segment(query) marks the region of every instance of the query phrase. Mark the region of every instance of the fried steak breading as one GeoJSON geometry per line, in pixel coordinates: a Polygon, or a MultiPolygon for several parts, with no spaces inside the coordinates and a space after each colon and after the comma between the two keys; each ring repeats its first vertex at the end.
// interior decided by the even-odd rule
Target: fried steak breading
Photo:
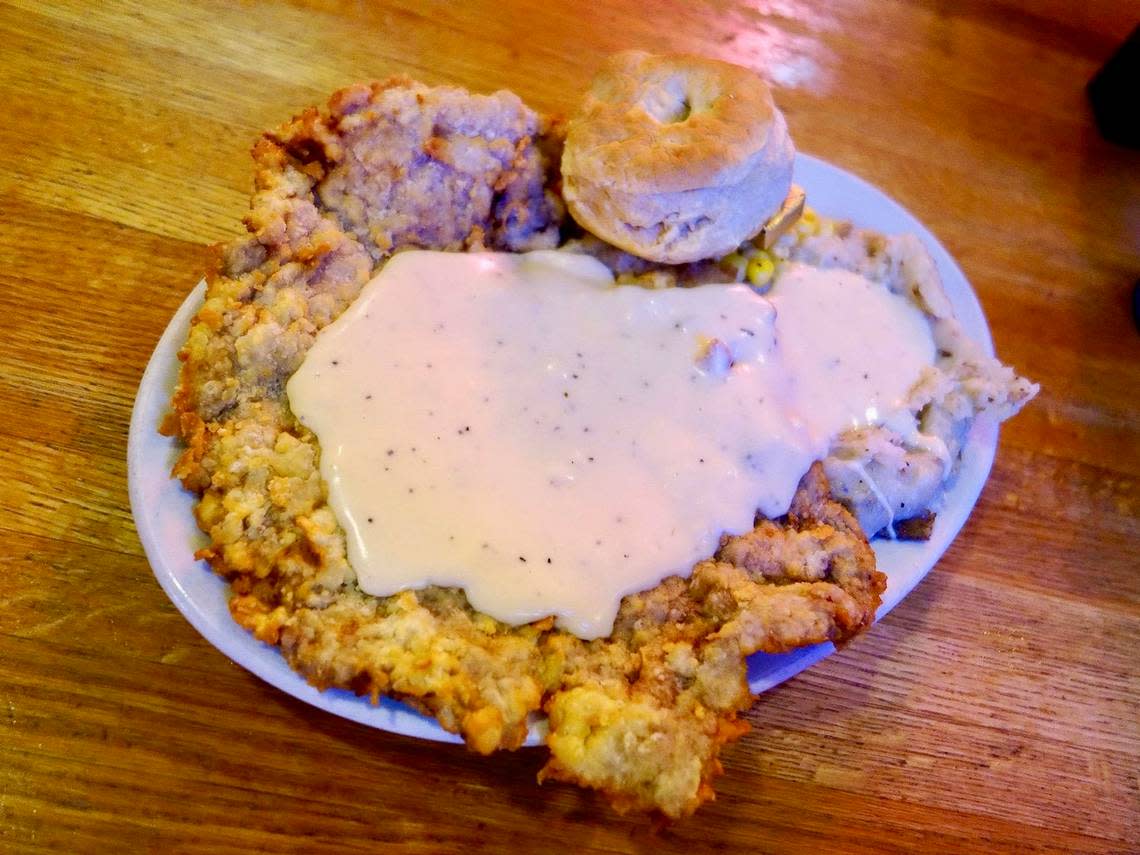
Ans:
{"type": "Polygon", "coordinates": [[[652,590],[624,598],[610,638],[586,643],[564,633],[548,633],[542,647],[559,667],[561,682],[546,698],[551,758],[540,776],[572,781],[604,791],[617,809],[657,810],[671,817],[685,815],[712,796],[711,781],[720,771],[719,747],[748,730],[737,714],[752,705],[745,657],[754,652],[776,653],[827,640],[841,644],[871,624],[885,584],[866,539],[851,514],[831,498],[822,467],[817,463],[802,481],[788,514],[779,520],[759,520],[754,530],[740,537],[725,537],[715,557],[697,564],[690,578],[671,577],[652,590]]]}
{"type": "Polygon", "coordinates": [[[460,590],[433,587],[378,599],[361,591],[347,561],[343,533],[326,501],[317,440],[291,415],[283,388],[321,328],[341,313],[388,255],[403,248],[527,250],[555,246],[563,213],[556,194],[557,169],[546,152],[557,147],[557,133],[509,92],[484,97],[399,79],[334,94],[327,111],[311,110],[259,141],[253,152],[258,171],[246,238],[222,248],[184,349],[180,382],[164,429],[186,443],[174,473],[200,497],[195,516],[211,543],[198,554],[231,582],[233,618],[260,639],[278,646],[292,666],[318,688],[343,687],[368,696],[392,695],[435,717],[481,754],[522,745],[535,712],[548,714],[550,759],[541,775],[603,790],[618,809],[654,810],[672,818],[688,814],[711,796],[720,747],[748,729],[738,714],[751,704],[745,657],[754,651],[779,652],[826,640],[843,643],[872,622],[885,582],[856,519],[830,497],[826,477],[818,464],[807,474],[786,517],[758,520],[755,531],[724,539],[716,555],[698,564],[689,578],[671,577],[653,589],[624,598],[611,637],[587,642],[553,627],[553,619],[511,627],[473,610],[460,590]]]}
{"type": "Polygon", "coordinates": [[[481,97],[453,87],[429,88],[399,77],[384,83],[349,87],[332,96],[327,112],[310,109],[254,145],[255,189],[246,223],[249,236],[222,247],[216,268],[209,276],[206,303],[196,318],[182,356],[184,362],[174,412],[189,423],[176,428],[189,442],[203,423],[240,413],[252,402],[280,399],[284,381],[295,371],[318,330],[345,309],[382,260],[399,248],[523,251],[556,247],[564,209],[556,192],[546,183],[557,175],[536,140],[543,130],[541,119],[510,92],[481,97]]]}

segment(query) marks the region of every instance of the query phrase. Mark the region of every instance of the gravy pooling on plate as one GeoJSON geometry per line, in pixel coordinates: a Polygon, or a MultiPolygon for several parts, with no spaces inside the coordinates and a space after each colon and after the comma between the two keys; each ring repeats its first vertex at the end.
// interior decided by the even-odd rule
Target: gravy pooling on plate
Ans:
{"type": "Polygon", "coordinates": [[[904,417],[907,394],[936,356],[930,326],[918,306],[853,272],[788,263],[767,299],[741,284],[655,290],[615,285],[611,271],[592,257],[557,251],[524,254],[405,252],[392,259],[337,321],[323,331],[287,387],[292,411],[318,437],[330,504],[347,534],[348,555],[363,590],[378,597],[435,584],[463,588],[475,609],[515,626],[555,614],[559,626],[586,640],[610,634],[622,595],[649,589],[670,575],[687,575],[695,563],[715,551],[722,535],[751,531],[757,509],[771,519],[786,513],[800,479],[842,431],[904,417]]]}

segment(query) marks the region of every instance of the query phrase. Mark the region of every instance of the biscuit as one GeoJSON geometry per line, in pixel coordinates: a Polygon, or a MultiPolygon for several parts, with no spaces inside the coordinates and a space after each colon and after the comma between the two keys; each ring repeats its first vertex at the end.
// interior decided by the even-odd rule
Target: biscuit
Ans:
{"type": "Polygon", "coordinates": [[[658,56],[639,51],[626,51],[609,58],[595,78],[577,113],[570,120],[562,161],[563,193],[572,216],[587,230],[620,248],[653,261],[677,264],[725,254],[759,232],[765,222],[780,209],[791,185],[794,151],[784,118],[774,104],[768,86],[749,69],[713,60],[684,56],[658,56]]]}

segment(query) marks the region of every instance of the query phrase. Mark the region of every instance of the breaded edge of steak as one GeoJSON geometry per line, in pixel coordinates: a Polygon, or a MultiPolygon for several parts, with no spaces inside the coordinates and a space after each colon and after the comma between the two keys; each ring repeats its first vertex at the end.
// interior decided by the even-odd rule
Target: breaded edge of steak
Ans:
{"type": "Polygon", "coordinates": [[[254,146],[257,177],[246,237],[218,249],[205,300],[179,356],[184,364],[165,429],[186,444],[173,473],[201,497],[194,512],[211,543],[198,554],[231,583],[233,618],[262,641],[278,645],[291,666],[315,685],[399,698],[434,716],[481,754],[521,746],[534,712],[548,714],[550,758],[540,777],[574,782],[603,791],[615,806],[683,817],[710,798],[721,746],[748,729],[738,714],[751,704],[745,657],[754,651],[779,652],[827,640],[841,644],[872,623],[885,581],[854,518],[830,497],[821,466],[811,468],[785,518],[759,521],[751,533],[724,539],[716,555],[698,564],[689,578],[670,577],[651,590],[624,598],[611,636],[588,643],[554,627],[551,620],[510,627],[472,609],[458,589],[430,588],[377,599],[359,590],[319,470],[320,445],[290,413],[283,387],[321,328],[342,312],[390,253],[410,246],[451,250],[544,248],[556,240],[563,212],[552,193],[558,174],[546,151],[557,146],[557,135],[542,138],[543,122],[508,92],[484,97],[397,79],[334,94],[327,111],[307,111],[254,146]]]}

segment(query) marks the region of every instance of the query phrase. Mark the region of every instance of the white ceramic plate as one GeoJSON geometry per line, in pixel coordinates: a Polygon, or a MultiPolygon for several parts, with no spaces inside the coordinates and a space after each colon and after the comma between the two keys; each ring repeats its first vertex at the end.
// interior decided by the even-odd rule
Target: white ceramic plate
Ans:
{"type": "MultiPolygon", "coordinates": [[[[261,643],[233,622],[228,611],[226,586],[204,563],[193,559],[193,551],[205,542],[192,517],[193,498],[168,476],[179,451],[175,442],[156,433],[177,378],[177,354],[205,292],[200,283],[185,300],[160,339],[141,381],[131,420],[128,450],[130,500],[140,538],[158,581],[185,617],[212,644],[237,663],[283,691],[334,714],[392,732],[429,739],[458,742],[459,738],[442,730],[436,722],[386,698],[377,707],[340,689],[319,692],[289,668],[275,649],[261,643]]],[[[933,255],[954,309],[965,330],[990,354],[993,346],[982,310],[962,271],[933,235],[906,210],[870,184],[822,160],[801,154],[796,159],[796,182],[805,188],[810,203],[819,212],[889,233],[911,232],[920,237],[933,255]]],[[[878,618],[890,611],[927,573],[953,540],[973,507],[990,470],[996,446],[997,426],[979,422],[967,443],[961,472],[937,518],[932,538],[925,543],[875,542],[874,549],[889,582],[878,618]]],[[[773,687],[830,654],[835,648],[827,643],[779,655],[756,654],[749,659],[749,684],[756,694],[773,687]]],[[[544,723],[533,727],[529,744],[540,742],[544,723]]]]}

